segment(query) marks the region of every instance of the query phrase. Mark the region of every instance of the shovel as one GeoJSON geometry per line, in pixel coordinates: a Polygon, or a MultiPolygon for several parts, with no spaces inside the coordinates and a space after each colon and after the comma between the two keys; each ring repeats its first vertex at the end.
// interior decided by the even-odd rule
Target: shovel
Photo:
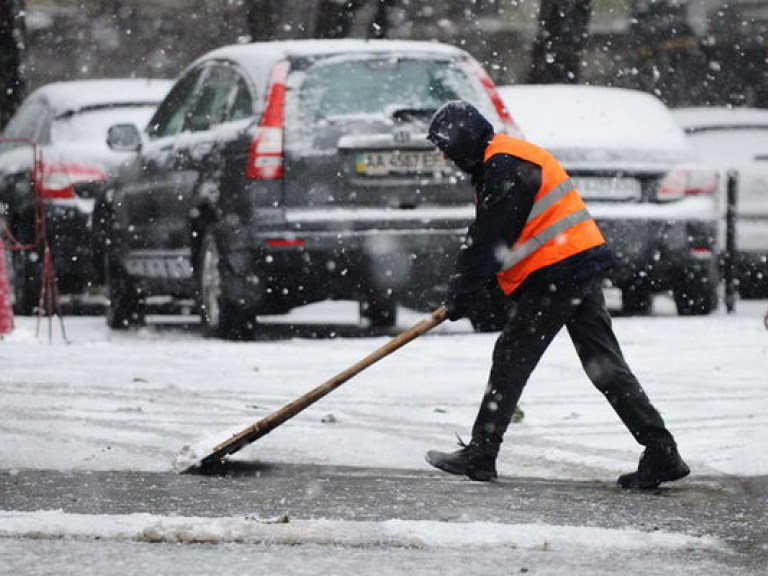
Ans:
{"type": "Polygon", "coordinates": [[[422,320],[398,335],[370,354],[317,387],[255,423],[239,430],[204,439],[194,444],[184,446],[173,462],[174,469],[179,473],[187,472],[196,467],[205,468],[220,463],[225,456],[232,454],[260,438],[317,401],[371,365],[442,323],[446,318],[446,309],[441,307],[431,313],[430,317],[422,320]]]}

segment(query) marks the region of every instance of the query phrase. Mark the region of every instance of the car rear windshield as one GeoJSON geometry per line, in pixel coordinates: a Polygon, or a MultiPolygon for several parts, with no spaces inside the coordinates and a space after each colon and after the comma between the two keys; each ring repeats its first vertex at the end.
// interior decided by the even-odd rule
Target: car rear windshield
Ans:
{"type": "Polygon", "coordinates": [[[434,110],[447,101],[461,99],[472,101],[487,111],[492,109],[488,98],[478,81],[471,76],[471,71],[460,62],[419,58],[387,57],[388,58],[331,59],[317,63],[307,69],[300,90],[299,99],[303,120],[313,122],[340,116],[351,116],[375,114],[390,114],[403,109],[434,110]]]}
{"type": "Polygon", "coordinates": [[[701,156],[709,161],[713,161],[719,164],[753,162],[757,161],[762,162],[768,160],[768,127],[735,126],[720,129],[716,128],[694,132],[691,137],[692,143],[701,156]]]}
{"type": "Polygon", "coordinates": [[[53,124],[51,138],[54,143],[66,143],[86,141],[94,143],[97,147],[106,148],[106,137],[109,126],[120,123],[132,123],[141,129],[147,123],[155,109],[155,105],[148,104],[117,106],[89,109],[56,118],[53,124]]]}

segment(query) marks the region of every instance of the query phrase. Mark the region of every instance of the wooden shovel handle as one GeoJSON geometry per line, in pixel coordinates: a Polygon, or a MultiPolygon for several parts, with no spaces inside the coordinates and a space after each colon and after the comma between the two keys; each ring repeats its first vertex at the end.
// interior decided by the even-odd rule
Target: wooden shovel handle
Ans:
{"type": "Polygon", "coordinates": [[[446,318],[446,311],[444,307],[434,311],[429,318],[422,320],[410,328],[401,333],[373,352],[312,390],[259,421],[256,426],[265,434],[274,428],[323,397],[362,371],[443,322],[446,318]]]}
{"type": "Polygon", "coordinates": [[[370,354],[307,393],[282,407],[241,432],[234,437],[214,448],[215,452],[221,449],[230,454],[237,450],[245,444],[253,441],[263,436],[317,401],[368,367],[420,336],[442,323],[447,318],[445,306],[432,311],[430,317],[424,319],[398,335],[370,354]]]}

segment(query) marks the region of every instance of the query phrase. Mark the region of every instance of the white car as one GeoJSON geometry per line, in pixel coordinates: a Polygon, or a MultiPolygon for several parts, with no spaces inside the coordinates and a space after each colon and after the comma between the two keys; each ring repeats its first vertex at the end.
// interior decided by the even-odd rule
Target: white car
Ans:
{"type": "Polygon", "coordinates": [[[700,157],[723,171],[724,177],[731,169],[738,172],[737,200],[735,212],[736,272],[739,292],[742,297],[768,297],[768,110],[749,108],[697,107],[672,110],[675,118],[685,131],[700,157]]]}
{"type": "Polygon", "coordinates": [[[671,291],[680,315],[708,314],[717,308],[719,276],[718,262],[722,223],[717,172],[696,162],[694,150],[664,104],[654,96],[635,90],[590,86],[564,85],[519,85],[500,87],[499,92],[507,108],[527,139],[550,150],[561,162],[572,178],[621,263],[610,272],[610,280],[621,290],[623,312],[630,314],[650,312],[654,293],[671,291]]]}
{"type": "Polygon", "coordinates": [[[42,201],[49,243],[55,258],[57,286],[62,293],[79,293],[98,281],[92,266],[91,219],[94,203],[93,193],[129,155],[111,150],[107,145],[108,127],[119,122],[146,123],[173,83],[168,80],[131,78],[69,81],[48,84],[37,89],[28,96],[6,126],[0,138],[0,204],[12,236],[30,249],[13,251],[11,274],[13,278],[14,307],[17,314],[30,314],[39,303],[43,248],[38,225],[38,200],[42,201]],[[38,155],[33,159],[33,144],[38,155]]]}

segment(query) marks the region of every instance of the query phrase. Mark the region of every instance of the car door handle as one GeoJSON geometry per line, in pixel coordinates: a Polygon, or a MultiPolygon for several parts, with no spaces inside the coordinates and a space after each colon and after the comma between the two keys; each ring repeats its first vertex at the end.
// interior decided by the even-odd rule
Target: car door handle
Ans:
{"type": "Polygon", "coordinates": [[[164,170],[170,168],[173,164],[173,155],[169,153],[160,155],[154,156],[147,158],[145,164],[147,169],[151,171],[164,170]]]}
{"type": "Polygon", "coordinates": [[[203,159],[207,156],[212,152],[214,147],[212,143],[208,142],[205,142],[194,145],[190,151],[190,156],[193,161],[199,161],[203,159]]]}

